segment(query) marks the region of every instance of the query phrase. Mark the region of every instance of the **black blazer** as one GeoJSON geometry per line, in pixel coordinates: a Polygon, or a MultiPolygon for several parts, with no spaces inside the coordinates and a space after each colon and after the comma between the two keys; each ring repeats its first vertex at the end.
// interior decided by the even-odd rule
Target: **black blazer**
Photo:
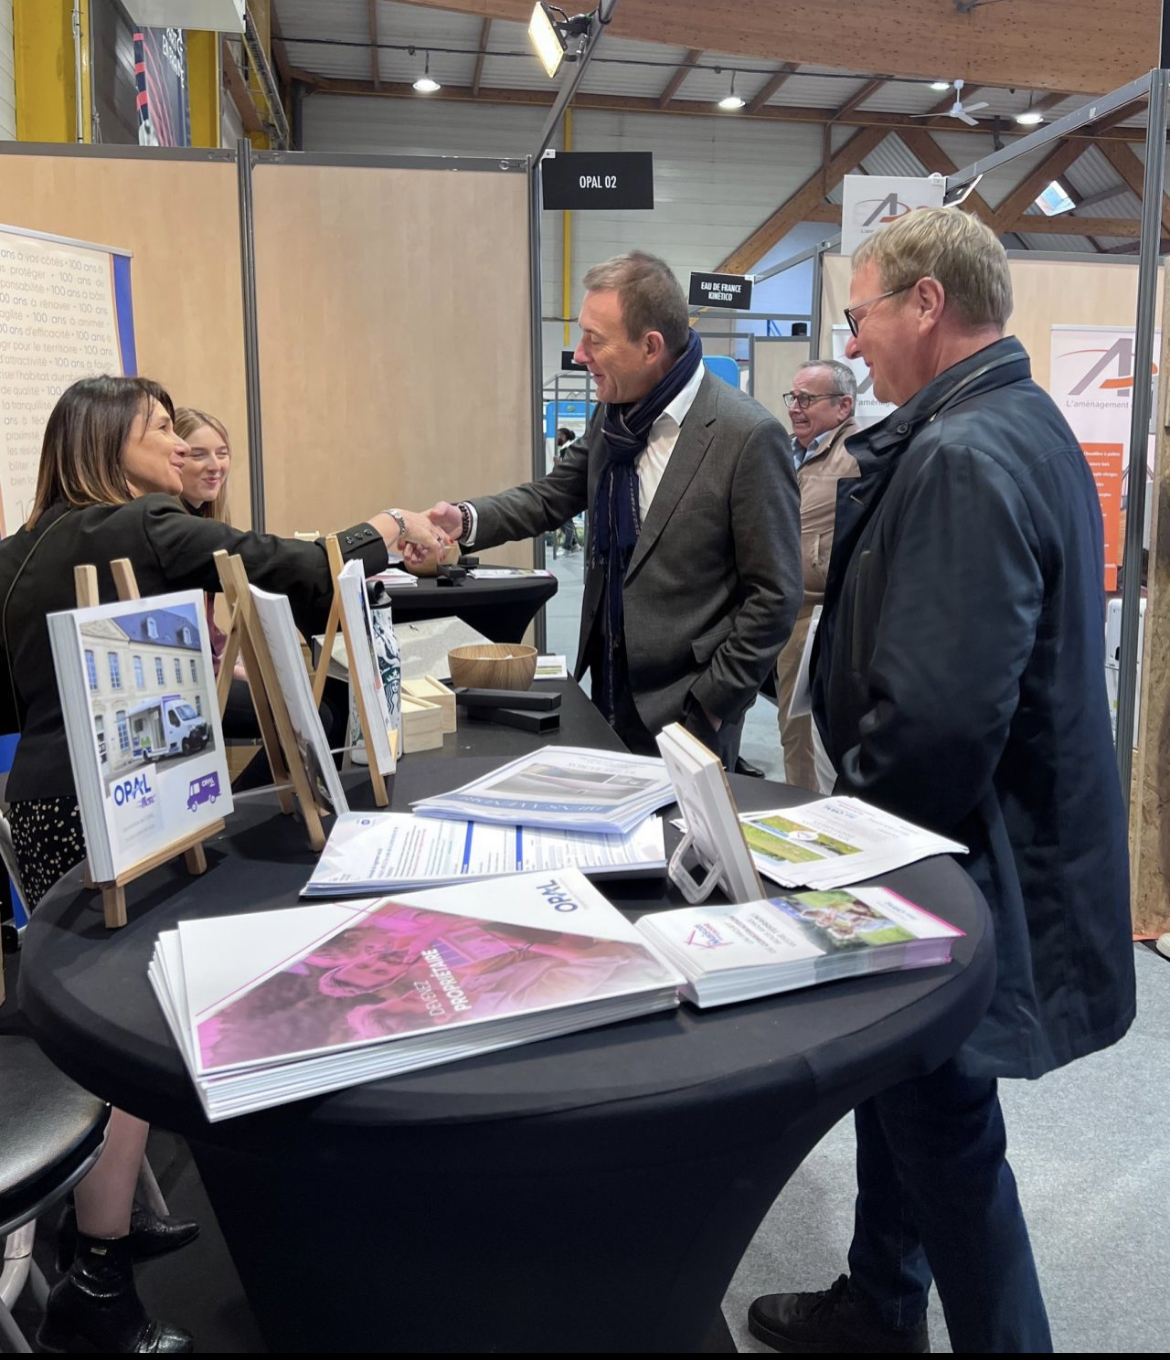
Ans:
{"type": "MultiPolygon", "coordinates": [[[[322,631],[332,599],[332,581],[323,544],[239,531],[214,520],[189,514],[176,498],[153,493],[119,506],[98,505],[75,510],[52,506],[31,532],[24,528],[0,544],[0,644],[5,654],[0,670],[0,732],[22,732],[7,787],[8,801],[73,795],[75,791],[46,618],[47,614],[76,608],[73,567],[85,564],[96,566],[101,601],[117,600],[109,563],[116,558],[129,558],[143,597],[186,589],[219,592],[219,578],[212,556],[219,548],[242,557],[252,584],[288,596],[298,625],[306,635],[322,631]]],[[[338,533],[344,557],[362,559],[368,572],[385,569],[387,554],[381,535],[366,523],[338,533]]]]}

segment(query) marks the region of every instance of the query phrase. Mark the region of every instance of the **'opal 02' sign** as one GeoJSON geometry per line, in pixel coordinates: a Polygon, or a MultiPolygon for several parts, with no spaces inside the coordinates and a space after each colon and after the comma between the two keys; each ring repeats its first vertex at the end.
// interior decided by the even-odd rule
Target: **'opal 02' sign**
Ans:
{"type": "Polygon", "coordinates": [[[652,152],[627,152],[613,153],[571,152],[546,156],[541,166],[543,197],[543,207],[548,210],[645,210],[654,208],[652,152]]]}

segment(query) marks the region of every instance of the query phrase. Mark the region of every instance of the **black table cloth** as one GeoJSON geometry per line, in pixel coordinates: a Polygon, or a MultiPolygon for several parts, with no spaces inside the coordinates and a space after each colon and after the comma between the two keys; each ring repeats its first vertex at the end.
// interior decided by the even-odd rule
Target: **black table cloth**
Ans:
{"type": "Polygon", "coordinates": [[[558,590],[558,580],[552,575],[479,580],[469,576],[459,586],[440,586],[435,578],[420,577],[416,586],[387,590],[395,622],[411,622],[449,616],[456,616],[494,642],[519,643],[539,610],[558,590]]]}
{"type": "MultiPolygon", "coordinates": [[[[949,967],[867,978],[701,1013],[689,1008],[408,1075],[209,1126],[145,978],[155,935],[178,919],[289,905],[313,864],[297,823],[263,799],[243,804],[208,850],[209,871],[198,880],[166,867],[127,888],[130,925],[109,936],[102,925],[100,902],[73,874],[43,900],[28,931],[20,979],[22,1001],[37,1039],[69,1076],[135,1113],[186,1134],[269,1348],[296,1351],[684,1351],[702,1348],[731,1275],[759,1222],[792,1172],[824,1133],[862,1098],[943,1062],[975,1026],[989,999],[994,977],[993,943],[985,904],[967,876],[948,858],[926,861],[880,880],[967,931],[949,967]]],[[[500,758],[443,760],[407,756],[393,782],[393,806],[457,785],[502,762],[500,758]]],[[[679,902],[664,881],[604,884],[607,895],[631,915],[679,902]]],[[[744,810],[802,802],[808,794],[742,777],[731,784],[744,810]]],[[[369,787],[350,780],[353,805],[364,805],[369,787]]],[[[512,754],[540,741],[512,731],[512,754]]]]}

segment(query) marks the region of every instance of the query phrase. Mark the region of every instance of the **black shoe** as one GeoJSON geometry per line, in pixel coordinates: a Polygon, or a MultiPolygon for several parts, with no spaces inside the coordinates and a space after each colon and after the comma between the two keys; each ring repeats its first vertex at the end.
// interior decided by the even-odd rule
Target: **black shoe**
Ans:
{"type": "Polygon", "coordinates": [[[849,1278],[843,1275],[826,1291],[766,1295],[756,1299],[749,1309],[749,1330],[755,1338],[780,1351],[800,1353],[930,1353],[930,1344],[925,1316],[916,1326],[904,1331],[889,1328],[866,1297],[850,1287],[849,1278]]]}
{"type": "Polygon", "coordinates": [[[193,1337],[186,1331],[148,1318],[135,1288],[129,1238],[101,1239],[78,1233],[76,1255],[67,1275],[52,1288],[36,1341],[41,1349],[55,1353],[74,1353],[85,1349],[104,1353],[181,1354],[193,1352],[193,1337]]]}
{"type": "MultiPolygon", "coordinates": [[[[184,1247],[199,1235],[199,1225],[195,1221],[170,1216],[160,1217],[136,1200],[132,1210],[128,1240],[132,1261],[140,1262],[164,1255],[184,1247]]],[[[70,1202],[66,1207],[58,1230],[57,1247],[57,1269],[63,1273],[68,1270],[74,1258],[77,1233],[76,1210],[70,1202]]]]}
{"type": "Polygon", "coordinates": [[[763,778],[765,774],[764,770],[753,765],[741,756],[737,758],[734,770],[735,774],[743,775],[752,777],[763,778]]]}

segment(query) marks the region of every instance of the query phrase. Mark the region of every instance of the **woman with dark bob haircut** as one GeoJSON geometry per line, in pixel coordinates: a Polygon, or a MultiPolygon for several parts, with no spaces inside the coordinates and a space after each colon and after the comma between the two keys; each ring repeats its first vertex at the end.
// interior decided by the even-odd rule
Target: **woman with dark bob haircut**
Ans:
{"type": "MultiPolygon", "coordinates": [[[[147,379],[103,376],[79,381],[62,394],[47,423],[34,502],[26,525],[0,543],[0,627],[7,675],[0,675],[1,731],[22,733],[6,788],[13,840],[30,908],[58,878],[84,858],[85,849],[45,616],[76,607],[73,567],[94,564],[103,602],[117,599],[110,561],[129,557],[143,597],[186,589],[219,591],[213,555],[219,548],[240,556],[254,585],[289,596],[298,625],[306,635],[323,630],[332,598],[332,580],[323,544],[235,530],[214,518],[191,515],[179,499],[187,444],[174,432],[174,405],[165,390],[147,379]]],[[[103,1155],[75,1192],[75,1218],[66,1218],[65,1241],[76,1241],[67,1275],[53,1288],[39,1339],[47,1350],[95,1349],[107,1353],[187,1353],[194,1347],[190,1333],[148,1318],[135,1290],[132,1262],[183,1246],[198,1232],[195,1223],[157,1217],[133,1201],[148,1127],[122,1111],[113,1111],[103,1155]]],[[[422,515],[387,509],[338,535],[347,558],[360,558],[369,572],[385,569],[390,548],[419,563],[449,547],[447,539],[422,515]]]]}

